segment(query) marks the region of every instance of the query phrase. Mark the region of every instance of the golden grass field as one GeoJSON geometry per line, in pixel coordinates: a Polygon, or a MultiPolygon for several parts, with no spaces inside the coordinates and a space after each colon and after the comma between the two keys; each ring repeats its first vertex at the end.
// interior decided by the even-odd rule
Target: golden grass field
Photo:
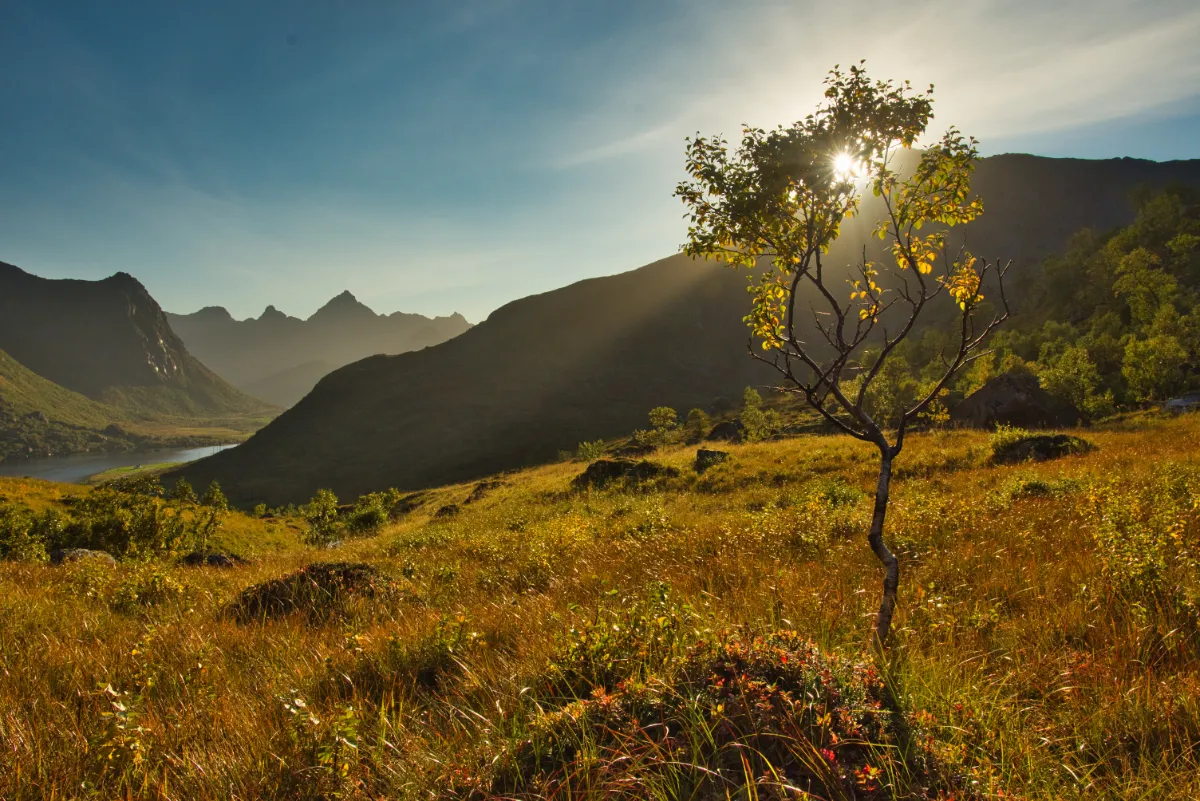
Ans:
{"type": "MultiPolygon", "coordinates": [[[[897,463],[886,535],[901,560],[900,608],[887,655],[867,653],[867,634],[879,594],[880,571],[864,541],[877,460],[870,446],[830,435],[730,446],[731,460],[698,476],[691,467],[695,448],[671,448],[651,457],[681,474],[634,487],[572,492],[581,463],[560,463],[503,476],[468,503],[474,484],[435,489],[383,532],[326,550],[301,544],[302,521],[230,516],[216,544],[256,560],[233,570],[185,568],[170,562],[95,564],[0,563],[0,799],[133,798],[193,799],[506,797],[601,798],[859,798],[1200,799],[1200,417],[1131,416],[1080,432],[1097,450],[1040,464],[992,467],[987,433],[939,432],[912,436],[897,463]],[[323,615],[297,614],[239,622],[224,612],[243,589],[315,562],[368,562],[392,580],[388,591],[338,603],[323,615]],[[713,654],[742,666],[729,675],[742,695],[717,702],[712,677],[692,675],[713,654]],[[867,743],[880,714],[903,738],[867,743]],[[817,666],[801,680],[786,667],[797,654],[817,666]],[[457,515],[435,516],[453,502],[457,515]]],[[[45,508],[82,489],[0,478],[0,499],[45,508]]]]}

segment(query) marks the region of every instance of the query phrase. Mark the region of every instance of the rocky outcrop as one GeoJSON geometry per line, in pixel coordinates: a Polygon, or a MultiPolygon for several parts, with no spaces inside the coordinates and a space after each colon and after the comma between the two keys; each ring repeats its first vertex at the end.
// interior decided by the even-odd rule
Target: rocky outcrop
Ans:
{"type": "Polygon", "coordinates": [[[112,555],[103,551],[80,548],[66,548],[52,551],[49,555],[50,563],[55,566],[86,560],[93,560],[110,565],[116,565],[116,560],[112,555]]]}
{"type": "Polygon", "coordinates": [[[294,573],[249,587],[229,606],[225,613],[239,622],[246,623],[281,617],[294,613],[300,613],[313,620],[325,619],[345,609],[347,603],[355,598],[374,598],[392,588],[392,581],[371,564],[339,562],[311,564],[294,573]]]}
{"type": "Polygon", "coordinates": [[[218,553],[208,553],[194,552],[186,555],[180,560],[184,566],[197,567],[231,568],[247,564],[247,560],[234,554],[218,553]]]}
{"type": "Polygon", "coordinates": [[[1077,426],[1081,419],[1080,412],[1070,404],[1055,398],[1041,388],[1037,378],[1031,372],[1013,371],[991,379],[981,388],[966,398],[951,410],[951,421],[962,426],[981,428],[993,428],[999,425],[1005,425],[1023,428],[1045,428],[1077,426]]]}
{"type": "Polygon", "coordinates": [[[1030,461],[1039,462],[1074,454],[1086,453],[1094,449],[1089,442],[1080,438],[1063,434],[1044,434],[1016,438],[993,448],[992,462],[996,464],[1014,464],[1030,461]]]}
{"type": "Polygon", "coordinates": [[[724,421],[715,425],[706,436],[706,441],[723,441],[737,443],[741,442],[743,438],[742,428],[738,421],[724,421]]]}
{"type": "Polygon", "coordinates": [[[620,459],[601,459],[589,465],[587,469],[573,480],[572,484],[576,489],[605,487],[615,482],[626,480],[640,482],[662,477],[674,477],[679,475],[679,469],[661,465],[645,460],[638,462],[620,459]]]}

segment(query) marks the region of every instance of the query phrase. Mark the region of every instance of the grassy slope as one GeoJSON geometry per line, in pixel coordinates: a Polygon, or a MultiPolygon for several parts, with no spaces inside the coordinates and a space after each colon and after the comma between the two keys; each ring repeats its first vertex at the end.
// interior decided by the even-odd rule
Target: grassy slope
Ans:
{"type": "Polygon", "coordinates": [[[0,350],[0,399],[9,404],[14,412],[19,415],[40,411],[51,419],[71,425],[101,429],[122,417],[115,410],[43,378],[24,367],[4,351],[0,350]]]}
{"type": "Polygon", "coordinates": [[[216,444],[242,440],[269,421],[273,413],[253,399],[237,414],[230,413],[217,417],[198,411],[196,417],[179,417],[178,410],[183,404],[159,403],[165,395],[180,395],[178,391],[165,389],[157,395],[147,387],[115,398],[116,406],[96,401],[58,385],[30,371],[6,353],[0,350],[0,409],[15,418],[12,430],[6,433],[14,440],[0,447],[0,458],[25,452],[23,446],[38,446],[56,452],[164,446],[176,444],[216,444]],[[119,426],[128,436],[99,433],[112,424],[119,426]],[[39,411],[47,417],[46,422],[25,417],[39,411]]]}
{"type": "MultiPolygon", "coordinates": [[[[113,797],[127,781],[136,797],[232,797],[418,797],[440,775],[525,734],[524,715],[535,715],[536,683],[569,628],[590,619],[598,605],[639,597],[661,580],[696,611],[699,630],[795,628],[827,648],[858,654],[877,598],[880,573],[863,540],[875,467],[870,448],[841,437],[802,437],[773,443],[730,447],[732,461],[698,477],[689,469],[693,451],[679,448],[655,458],[681,468],[683,476],[640,491],[567,492],[580,464],[555,464],[504,477],[505,485],[464,506],[471,484],[431,490],[421,506],[377,537],[349,542],[333,553],[286,546],[296,530],[237,515],[225,535],[241,548],[270,533],[259,564],[232,572],[170,570],[188,588],[183,600],[126,614],[104,600],[141,568],[123,565],[114,572],[0,564],[0,785],[0,797],[15,799],[73,794],[85,779],[113,797]],[[243,588],[309,562],[364,559],[395,575],[404,590],[398,604],[367,603],[345,619],[319,626],[293,619],[243,627],[218,619],[218,611],[243,588]],[[379,676],[386,652],[435,642],[447,619],[482,633],[484,641],[437,663],[443,681],[420,689],[402,674],[379,676]],[[336,746],[338,716],[351,721],[356,744],[344,779],[321,760],[321,746],[336,746]],[[134,693],[122,702],[142,715],[123,729],[113,717],[104,686],[134,693]],[[282,701],[304,697],[319,724],[288,716],[282,701]],[[435,511],[451,501],[462,506],[456,517],[434,518],[435,511]]],[[[888,530],[902,563],[901,602],[887,677],[904,707],[929,711],[941,758],[983,797],[1177,799],[1200,798],[1200,631],[1194,605],[1200,582],[1193,555],[1200,551],[1200,416],[1170,420],[1133,418],[1083,434],[1099,446],[1095,452],[1039,465],[988,467],[986,435],[967,432],[913,436],[898,463],[888,530]]],[[[44,504],[58,486],[0,481],[0,494],[44,504]]],[[[567,796],[598,798],[596,786],[567,796]]]]}

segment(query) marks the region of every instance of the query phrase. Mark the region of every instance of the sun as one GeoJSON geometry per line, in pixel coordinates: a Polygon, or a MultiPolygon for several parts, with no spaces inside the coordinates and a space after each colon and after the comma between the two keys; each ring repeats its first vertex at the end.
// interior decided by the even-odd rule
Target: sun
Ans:
{"type": "Polygon", "coordinates": [[[835,156],[834,163],[835,172],[841,177],[848,178],[855,174],[855,164],[851,154],[842,152],[835,156]]]}

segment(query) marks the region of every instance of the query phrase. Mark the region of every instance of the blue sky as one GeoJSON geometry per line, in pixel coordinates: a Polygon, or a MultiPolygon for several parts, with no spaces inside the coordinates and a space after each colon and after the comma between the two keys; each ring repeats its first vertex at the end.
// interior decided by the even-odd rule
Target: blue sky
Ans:
{"type": "Polygon", "coordinates": [[[624,271],[675,252],[686,230],[672,187],[682,175],[683,137],[697,131],[735,136],[742,121],[766,127],[803,117],[817,101],[823,75],[834,64],[867,59],[871,74],[937,86],[935,129],[952,123],[982,139],[985,151],[1084,157],[1200,158],[1200,6],[1192,0],[1145,2],[856,2],[830,3],[681,0],[582,2],[543,0],[335,0],[160,2],[6,0],[0,4],[0,258],[43,276],[99,278],[121,269],[138,276],[169,311],[223,305],[238,317],[257,316],[268,303],[302,317],[345,288],[379,311],[462,312],[475,322],[509,300],[588,277],[624,271]]]}

